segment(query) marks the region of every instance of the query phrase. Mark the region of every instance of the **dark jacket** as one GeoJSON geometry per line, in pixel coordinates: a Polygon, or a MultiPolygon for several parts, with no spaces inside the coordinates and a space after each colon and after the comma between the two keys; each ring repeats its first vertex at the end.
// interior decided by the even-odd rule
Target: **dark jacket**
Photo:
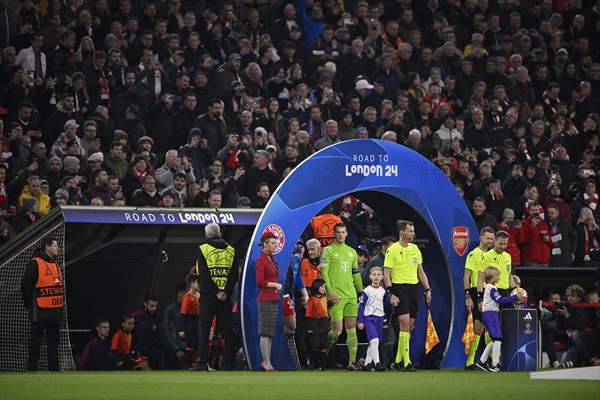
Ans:
{"type": "MultiPolygon", "coordinates": [[[[585,244],[585,231],[586,227],[584,223],[580,222],[575,227],[575,232],[577,236],[577,242],[575,254],[575,258],[573,264],[575,266],[582,266],[584,262],[584,258],[586,254],[585,244]]],[[[588,229],[588,249],[593,249],[593,237],[600,243],[600,229],[597,229],[591,232],[588,229]]]]}
{"type": "Polygon", "coordinates": [[[158,314],[150,314],[147,312],[137,312],[131,315],[135,318],[135,328],[133,332],[132,349],[138,351],[141,355],[148,356],[152,354],[152,349],[158,347],[168,351],[172,350],[167,338],[160,318],[158,314]]]}
{"type": "MultiPolygon", "coordinates": [[[[562,254],[553,256],[551,252],[549,267],[569,267],[572,263],[571,255],[576,254],[578,241],[578,236],[574,228],[568,221],[561,217],[558,217],[558,228],[562,237],[559,248],[562,254]]],[[[547,222],[549,233],[552,239],[553,222],[547,222]]]]}
{"type": "MultiPolygon", "coordinates": [[[[30,217],[26,213],[21,211],[15,217],[10,220],[10,224],[15,233],[17,234],[29,227],[33,223],[30,217]]],[[[35,214],[36,216],[36,221],[41,218],[39,214],[35,214]]]]}
{"type": "MultiPolygon", "coordinates": [[[[581,210],[585,207],[589,207],[583,196],[583,193],[580,192],[573,200],[571,203],[571,216],[572,220],[571,220],[573,224],[577,223],[581,210]]],[[[598,204],[595,210],[592,210],[596,223],[600,223],[600,204],[598,204]]]]}
{"type": "Polygon", "coordinates": [[[151,149],[157,153],[165,153],[174,147],[173,134],[173,123],[175,115],[175,112],[172,107],[170,109],[161,99],[153,105],[145,119],[146,124],[145,124],[148,135],[155,141],[151,149]]]}
{"type": "Polygon", "coordinates": [[[213,120],[207,112],[197,118],[194,123],[194,127],[198,127],[203,133],[203,137],[207,139],[209,151],[209,158],[215,157],[217,153],[226,143],[226,131],[228,127],[225,120],[213,120]]]}
{"type": "Polygon", "coordinates": [[[54,76],[65,75],[70,76],[79,70],[73,51],[69,49],[60,41],[57,46],[50,54],[48,58],[47,75],[50,76],[54,76]]]}
{"type": "Polygon", "coordinates": [[[198,115],[197,109],[195,110],[190,110],[183,105],[176,113],[173,122],[173,139],[175,147],[179,147],[183,146],[187,143],[189,143],[189,134],[190,130],[194,127],[194,123],[198,115]]]}
{"type": "Polygon", "coordinates": [[[492,215],[488,213],[485,213],[480,216],[475,216],[477,215],[472,214],[477,230],[477,232],[481,232],[481,229],[487,226],[490,227],[496,231],[498,228],[497,221],[492,215]]]}
{"type": "Polygon", "coordinates": [[[102,339],[98,336],[97,336],[89,342],[88,342],[84,349],[79,368],[81,370],[104,371],[114,370],[114,364],[110,353],[111,347],[111,343],[110,339],[102,339]]]}
{"type": "Polygon", "coordinates": [[[141,188],[141,183],[139,179],[133,173],[131,168],[129,168],[120,183],[122,187],[123,193],[129,203],[131,202],[133,194],[135,191],[141,188]]]}
{"type": "Polygon", "coordinates": [[[67,121],[74,118],[79,126],[77,133],[81,138],[82,128],[85,121],[82,116],[75,112],[69,114],[62,106],[60,102],[57,106],[56,110],[48,119],[43,137],[44,143],[50,148],[64,130],[64,126],[67,121]]]}
{"type": "Polygon", "coordinates": [[[137,189],[133,194],[131,200],[131,205],[139,207],[157,207],[162,206],[162,197],[158,191],[152,196],[147,192],[143,189],[137,189]]]}
{"type": "Polygon", "coordinates": [[[125,117],[125,112],[128,107],[133,104],[137,105],[143,115],[148,109],[148,104],[145,98],[144,88],[141,85],[137,84],[127,88],[121,93],[116,96],[111,102],[109,113],[114,121],[114,125],[116,129],[122,129],[126,130],[125,125],[126,122],[125,117]]]}
{"type": "Polygon", "coordinates": [[[109,206],[114,199],[114,195],[112,191],[107,186],[103,186],[92,184],[90,184],[85,192],[83,192],[83,196],[84,196],[91,202],[92,198],[96,197],[100,197],[103,201],[105,206],[109,206]]]}
{"type": "Polygon", "coordinates": [[[274,193],[275,190],[279,181],[278,175],[268,167],[262,170],[252,166],[240,180],[238,184],[238,191],[241,196],[253,197],[258,184],[264,182],[269,185],[270,193],[274,193]]]}

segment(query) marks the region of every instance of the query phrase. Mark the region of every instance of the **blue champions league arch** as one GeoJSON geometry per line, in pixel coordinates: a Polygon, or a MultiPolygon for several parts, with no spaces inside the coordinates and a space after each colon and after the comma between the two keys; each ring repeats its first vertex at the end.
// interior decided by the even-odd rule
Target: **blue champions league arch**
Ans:
{"type": "MultiPolygon", "coordinates": [[[[268,229],[277,235],[279,246],[275,258],[280,268],[280,283],[284,283],[288,264],[297,240],[313,217],[329,203],[346,194],[352,194],[367,204],[381,216],[391,232],[396,232],[395,223],[399,218],[414,221],[416,233],[415,241],[423,253],[423,265],[432,289],[431,313],[440,341],[427,356],[424,351],[427,312],[423,300],[411,339],[411,359],[427,368],[445,368],[463,367],[466,357],[461,339],[466,322],[463,282],[464,263],[468,252],[478,244],[479,237],[468,209],[452,184],[435,165],[419,154],[403,146],[385,140],[347,140],[315,153],[292,171],[274,193],[257,224],[242,275],[239,305],[243,346],[251,369],[258,370],[262,359],[260,355],[257,314],[257,290],[254,263],[262,249],[257,244],[263,232],[268,229]]],[[[285,339],[282,314],[280,311],[271,356],[274,367],[283,370],[295,369],[285,339]]]]}

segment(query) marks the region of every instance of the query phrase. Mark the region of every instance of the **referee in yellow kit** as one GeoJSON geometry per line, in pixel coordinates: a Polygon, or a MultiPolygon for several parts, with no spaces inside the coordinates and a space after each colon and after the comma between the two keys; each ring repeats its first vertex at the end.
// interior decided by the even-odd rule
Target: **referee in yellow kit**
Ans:
{"type": "Polygon", "coordinates": [[[398,347],[395,363],[397,369],[409,372],[416,371],[410,360],[409,347],[411,332],[414,328],[414,322],[417,316],[419,304],[419,294],[418,283],[423,284],[425,295],[425,301],[429,304],[431,300],[431,290],[425,273],[422,266],[422,255],[417,245],[411,242],[416,237],[413,222],[400,220],[396,223],[399,234],[399,241],[391,245],[386,252],[384,263],[385,271],[384,280],[391,304],[396,307],[396,315],[398,319],[400,329],[398,347]],[[399,367],[402,360],[404,367],[399,367]]]}

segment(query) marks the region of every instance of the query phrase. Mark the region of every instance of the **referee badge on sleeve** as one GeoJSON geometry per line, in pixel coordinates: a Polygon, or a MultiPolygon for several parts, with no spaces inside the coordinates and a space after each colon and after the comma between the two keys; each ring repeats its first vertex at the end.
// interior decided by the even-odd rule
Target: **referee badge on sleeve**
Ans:
{"type": "Polygon", "coordinates": [[[418,265],[418,261],[417,257],[413,257],[413,266],[417,267],[416,266],[418,265]]]}

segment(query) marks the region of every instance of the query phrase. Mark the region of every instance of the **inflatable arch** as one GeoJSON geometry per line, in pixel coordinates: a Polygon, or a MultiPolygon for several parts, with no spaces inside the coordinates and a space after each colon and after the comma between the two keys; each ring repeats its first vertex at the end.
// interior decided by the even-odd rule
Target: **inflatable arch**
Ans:
{"type": "MultiPolygon", "coordinates": [[[[263,232],[268,229],[276,234],[279,244],[275,258],[280,268],[280,282],[284,283],[288,264],[297,240],[313,217],[330,202],[346,194],[352,194],[367,204],[387,222],[391,232],[395,232],[395,222],[400,218],[415,222],[416,240],[423,254],[423,263],[432,291],[431,313],[440,341],[426,356],[424,350],[427,312],[422,299],[411,341],[411,359],[427,368],[452,368],[464,366],[466,357],[461,339],[466,321],[466,311],[464,305],[463,274],[466,254],[478,244],[478,234],[468,209],[452,184],[435,165],[419,154],[405,147],[385,141],[368,139],[342,142],[317,152],[293,170],[276,190],[266,207],[255,229],[241,279],[241,292],[239,302],[242,342],[250,369],[258,370],[261,360],[257,327],[257,294],[254,263],[262,250],[257,244],[263,232]]],[[[294,369],[283,329],[283,319],[280,311],[276,335],[273,339],[272,364],[280,370],[294,369]]]]}

